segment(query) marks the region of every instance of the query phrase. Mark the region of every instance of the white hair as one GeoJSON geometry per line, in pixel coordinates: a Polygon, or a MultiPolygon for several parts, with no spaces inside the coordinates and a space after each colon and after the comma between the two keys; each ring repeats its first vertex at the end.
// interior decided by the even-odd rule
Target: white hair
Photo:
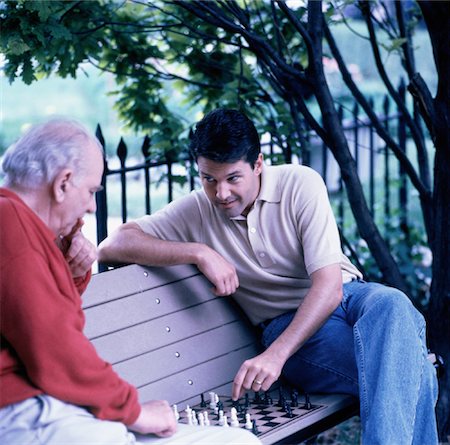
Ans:
{"type": "Polygon", "coordinates": [[[29,188],[51,183],[59,172],[65,168],[72,168],[76,174],[82,173],[85,168],[85,148],[90,144],[96,145],[103,154],[103,150],[98,140],[92,135],[78,122],[66,119],[56,119],[45,123],[34,126],[29,130],[14,144],[9,147],[5,153],[2,165],[5,176],[5,185],[17,185],[29,188]]]}

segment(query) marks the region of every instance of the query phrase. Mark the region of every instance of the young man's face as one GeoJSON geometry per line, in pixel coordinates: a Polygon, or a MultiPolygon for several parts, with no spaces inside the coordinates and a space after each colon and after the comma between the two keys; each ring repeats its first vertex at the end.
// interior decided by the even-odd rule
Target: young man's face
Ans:
{"type": "Polygon", "coordinates": [[[210,160],[200,156],[197,161],[200,176],[205,192],[212,203],[215,206],[229,217],[234,217],[240,215],[247,215],[259,193],[260,187],[260,178],[263,162],[262,154],[260,154],[253,167],[248,163],[241,160],[234,163],[221,163],[210,160]]]}

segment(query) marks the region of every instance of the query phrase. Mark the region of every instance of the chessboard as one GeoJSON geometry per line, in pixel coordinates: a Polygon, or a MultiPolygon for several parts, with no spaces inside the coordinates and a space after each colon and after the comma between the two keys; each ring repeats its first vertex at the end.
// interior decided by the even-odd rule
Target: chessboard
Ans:
{"type": "Polygon", "coordinates": [[[186,409],[178,411],[178,407],[174,406],[175,414],[179,422],[192,425],[204,425],[206,412],[207,424],[211,425],[234,426],[248,429],[262,439],[266,434],[271,433],[278,428],[285,427],[290,423],[297,422],[300,418],[309,416],[325,407],[323,405],[311,403],[308,394],[299,394],[294,390],[287,396],[281,388],[280,390],[267,393],[256,393],[252,395],[246,394],[245,398],[234,401],[229,396],[220,396],[214,393],[209,393],[209,399],[205,400],[204,394],[200,396],[201,400],[198,404],[186,407],[186,409]]]}

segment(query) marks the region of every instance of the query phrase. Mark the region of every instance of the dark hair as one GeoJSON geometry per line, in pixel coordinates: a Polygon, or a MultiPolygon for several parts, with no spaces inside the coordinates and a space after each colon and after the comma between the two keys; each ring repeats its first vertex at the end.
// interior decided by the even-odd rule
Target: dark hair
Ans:
{"type": "Polygon", "coordinates": [[[242,160],[249,163],[253,167],[261,150],[259,137],[255,127],[251,120],[244,114],[238,110],[226,109],[217,109],[204,116],[202,120],[196,124],[196,128],[191,138],[190,149],[195,160],[201,157],[214,161],[222,163],[232,163],[242,160]]]}

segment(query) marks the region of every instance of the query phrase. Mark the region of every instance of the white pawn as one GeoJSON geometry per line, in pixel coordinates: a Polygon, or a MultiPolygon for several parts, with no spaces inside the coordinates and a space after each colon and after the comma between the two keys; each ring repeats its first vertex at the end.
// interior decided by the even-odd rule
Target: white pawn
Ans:
{"type": "Polygon", "coordinates": [[[219,412],[219,416],[218,423],[219,425],[223,426],[224,422],[224,414],[223,410],[220,410],[219,412]]]}
{"type": "Polygon", "coordinates": [[[231,408],[230,425],[232,427],[239,427],[239,421],[237,415],[237,411],[235,407],[233,407],[231,408]]]}
{"type": "Polygon", "coordinates": [[[173,406],[172,405],[174,415],[176,420],[178,421],[180,417],[180,415],[178,411],[177,406],[175,403],[173,406]]]}
{"type": "Polygon", "coordinates": [[[204,426],[205,424],[204,417],[203,413],[199,412],[197,418],[198,418],[198,422],[199,426],[204,426]]]}
{"type": "Polygon", "coordinates": [[[250,415],[248,412],[245,416],[246,421],[245,424],[245,429],[252,430],[253,427],[250,415]]]}
{"type": "Polygon", "coordinates": [[[197,416],[195,410],[192,410],[191,414],[192,420],[192,425],[198,425],[199,422],[198,421],[197,416]]]}
{"type": "Polygon", "coordinates": [[[228,421],[227,420],[227,416],[224,415],[223,418],[223,427],[229,427],[228,421]]]}
{"type": "Polygon", "coordinates": [[[203,412],[204,422],[205,426],[209,426],[210,425],[210,421],[208,416],[208,412],[206,411],[203,412]]]}

